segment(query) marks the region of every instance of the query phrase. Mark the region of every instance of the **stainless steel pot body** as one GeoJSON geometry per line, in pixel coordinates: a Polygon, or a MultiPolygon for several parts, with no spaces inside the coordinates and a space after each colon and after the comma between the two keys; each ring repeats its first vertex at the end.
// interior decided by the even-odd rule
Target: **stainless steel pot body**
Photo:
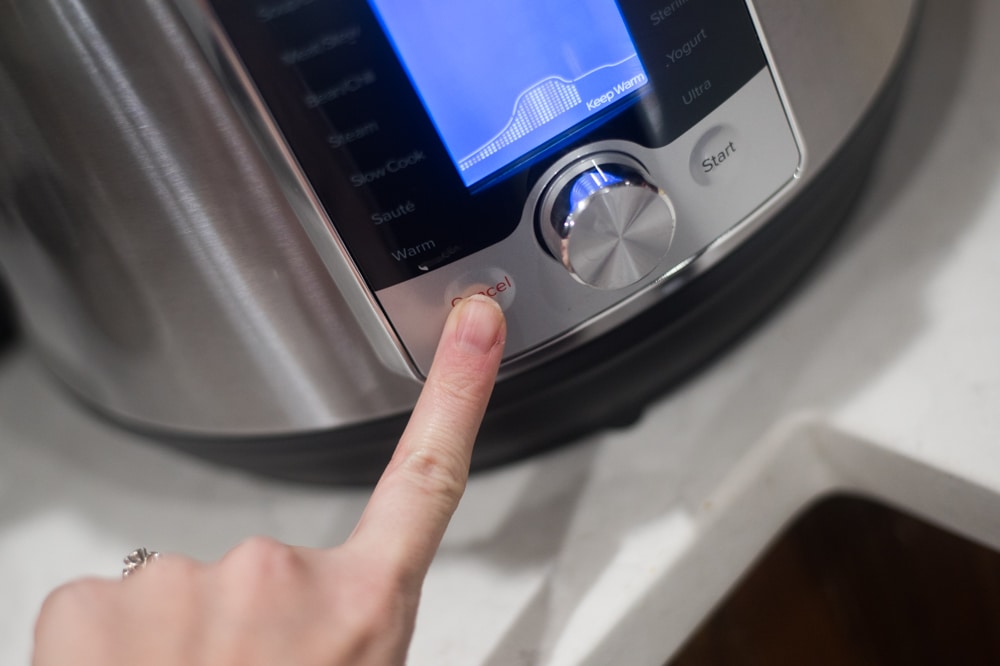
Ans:
{"type": "MultiPolygon", "coordinates": [[[[421,387],[419,375],[330,228],[327,215],[295,161],[207,4],[201,0],[2,0],[0,18],[0,264],[28,339],[59,377],[101,410],[141,428],[198,436],[276,436],[349,427],[407,412],[421,387]]],[[[821,171],[862,118],[899,61],[916,10],[912,0],[834,0],[803,3],[757,0],[750,4],[799,141],[802,158],[794,182],[754,215],[756,220],[673,277],[678,286],[707,270],[790,202],[821,171]]],[[[590,329],[577,331],[505,370],[508,378],[560,356],[646,310],[672,291],[665,289],[644,295],[590,329]]]]}

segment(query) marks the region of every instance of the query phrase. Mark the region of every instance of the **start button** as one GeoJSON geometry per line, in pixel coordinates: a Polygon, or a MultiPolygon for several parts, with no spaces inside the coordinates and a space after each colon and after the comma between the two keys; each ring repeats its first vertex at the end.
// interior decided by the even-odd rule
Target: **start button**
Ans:
{"type": "Polygon", "coordinates": [[[699,185],[710,186],[730,183],[736,178],[744,161],[745,147],[741,138],[735,129],[728,125],[719,125],[710,129],[699,139],[694,148],[690,160],[690,170],[693,178],[699,185]]]}

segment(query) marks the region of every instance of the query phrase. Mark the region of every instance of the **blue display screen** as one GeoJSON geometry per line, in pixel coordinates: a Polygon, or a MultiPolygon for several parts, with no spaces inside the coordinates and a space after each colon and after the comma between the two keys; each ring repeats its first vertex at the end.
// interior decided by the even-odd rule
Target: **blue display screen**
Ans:
{"type": "Polygon", "coordinates": [[[615,106],[648,84],[648,78],[615,0],[368,0],[388,35],[465,184],[470,187],[533,154],[576,125],[615,106]]]}

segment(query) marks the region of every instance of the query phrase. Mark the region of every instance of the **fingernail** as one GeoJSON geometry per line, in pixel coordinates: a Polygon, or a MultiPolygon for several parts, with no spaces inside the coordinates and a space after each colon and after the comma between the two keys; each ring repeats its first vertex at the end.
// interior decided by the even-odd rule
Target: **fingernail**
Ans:
{"type": "Polygon", "coordinates": [[[503,323],[503,313],[499,306],[493,299],[477,294],[463,300],[456,308],[458,318],[456,336],[456,343],[459,348],[474,353],[485,354],[495,347],[500,340],[503,323]]]}

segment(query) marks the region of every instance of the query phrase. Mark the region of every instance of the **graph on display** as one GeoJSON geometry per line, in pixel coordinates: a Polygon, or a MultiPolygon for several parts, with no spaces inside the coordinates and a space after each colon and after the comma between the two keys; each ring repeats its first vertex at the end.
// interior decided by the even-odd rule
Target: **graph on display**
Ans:
{"type": "Polygon", "coordinates": [[[647,77],[615,0],[508,0],[502,3],[467,0],[369,0],[380,20],[464,182],[470,186],[531,154],[588,118],[622,102],[648,83],[647,77]]]}

